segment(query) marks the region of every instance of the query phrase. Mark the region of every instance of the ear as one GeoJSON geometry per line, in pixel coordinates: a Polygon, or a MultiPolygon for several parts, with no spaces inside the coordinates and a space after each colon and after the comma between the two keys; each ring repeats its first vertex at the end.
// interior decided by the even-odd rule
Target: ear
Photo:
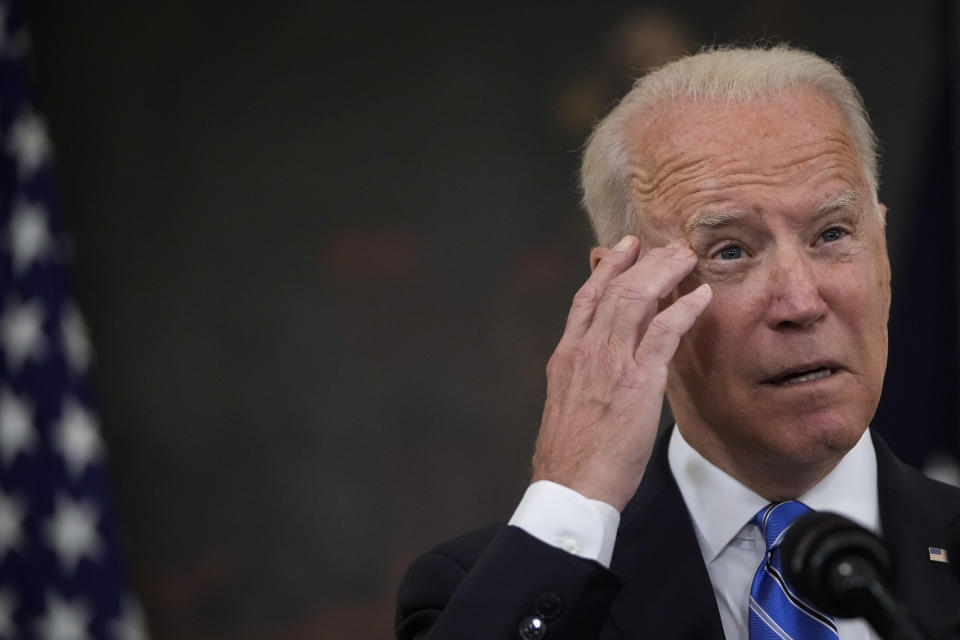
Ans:
{"type": "Polygon", "coordinates": [[[591,271],[593,271],[599,263],[609,250],[607,247],[601,246],[596,246],[591,249],[589,258],[591,271]]]}

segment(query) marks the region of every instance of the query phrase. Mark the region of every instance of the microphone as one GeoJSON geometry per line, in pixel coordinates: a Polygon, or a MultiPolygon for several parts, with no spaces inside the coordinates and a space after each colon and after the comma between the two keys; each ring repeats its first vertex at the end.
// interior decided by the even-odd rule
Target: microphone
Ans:
{"type": "Polygon", "coordinates": [[[840,515],[830,513],[810,512],[799,518],[785,532],[781,550],[785,576],[798,593],[809,600],[826,613],[839,617],[864,617],[884,640],[925,640],[927,636],[905,607],[891,593],[894,571],[890,554],[879,537],[840,515]]]}

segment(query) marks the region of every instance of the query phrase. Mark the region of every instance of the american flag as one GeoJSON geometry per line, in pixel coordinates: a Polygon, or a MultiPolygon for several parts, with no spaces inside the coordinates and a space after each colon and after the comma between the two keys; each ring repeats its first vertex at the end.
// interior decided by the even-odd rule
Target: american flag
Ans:
{"type": "Polygon", "coordinates": [[[937,562],[948,563],[949,561],[946,549],[937,547],[928,547],[929,559],[937,562]]]}
{"type": "Polygon", "coordinates": [[[104,447],[87,380],[92,353],[82,319],[67,284],[65,240],[54,188],[51,144],[46,124],[30,99],[26,62],[31,43],[22,22],[22,8],[13,0],[0,0],[0,639],[83,640],[142,640],[147,637],[141,612],[125,588],[114,518],[109,506],[104,447]]]}

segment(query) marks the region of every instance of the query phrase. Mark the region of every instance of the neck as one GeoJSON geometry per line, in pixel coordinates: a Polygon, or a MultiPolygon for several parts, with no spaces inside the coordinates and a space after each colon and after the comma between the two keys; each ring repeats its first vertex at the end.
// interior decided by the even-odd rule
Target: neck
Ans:
{"type": "Polygon", "coordinates": [[[717,437],[715,432],[709,428],[699,429],[689,423],[678,422],[678,426],[685,440],[707,460],[762,497],[772,502],[777,502],[796,499],[807,492],[835,468],[846,452],[820,451],[803,455],[785,455],[779,452],[767,450],[750,442],[726,442],[717,437]]]}

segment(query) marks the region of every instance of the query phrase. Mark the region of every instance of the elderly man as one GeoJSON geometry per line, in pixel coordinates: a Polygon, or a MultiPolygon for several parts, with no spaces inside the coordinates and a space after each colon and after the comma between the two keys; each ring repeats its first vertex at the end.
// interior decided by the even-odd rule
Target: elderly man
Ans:
{"type": "Polygon", "coordinates": [[[808,52],[778,47],[770,49],[718,49],[677,60],[643,77],[591,135],[582,166],[584,200],[599,241],[591,253],[592,274],[575,296],[563,335],[547,367],[547,397],[533,462],[533,481],[507,526],[490,527],[439,546],[412,565],[400,588],[396,634],[401,638],[750,638],[876,638],[864,620],[835,620],[791,596],[779,582],[777,535],[807,508],[840,513],[883,536],[896,557],[899,594],[932,629],[944,625],[960,606],[960,588],[933,548],[948,546],[948,527],[960,514],[960,492],[930,481],[900,463],[867,429],[879,401],[886,364],[890,277],[884,230],[885,209],[878,201],[875,143],[858,92],[834,65],[808,52]],[[664,392],[676,416],[676,427],[656,438],[664,392]]]}

